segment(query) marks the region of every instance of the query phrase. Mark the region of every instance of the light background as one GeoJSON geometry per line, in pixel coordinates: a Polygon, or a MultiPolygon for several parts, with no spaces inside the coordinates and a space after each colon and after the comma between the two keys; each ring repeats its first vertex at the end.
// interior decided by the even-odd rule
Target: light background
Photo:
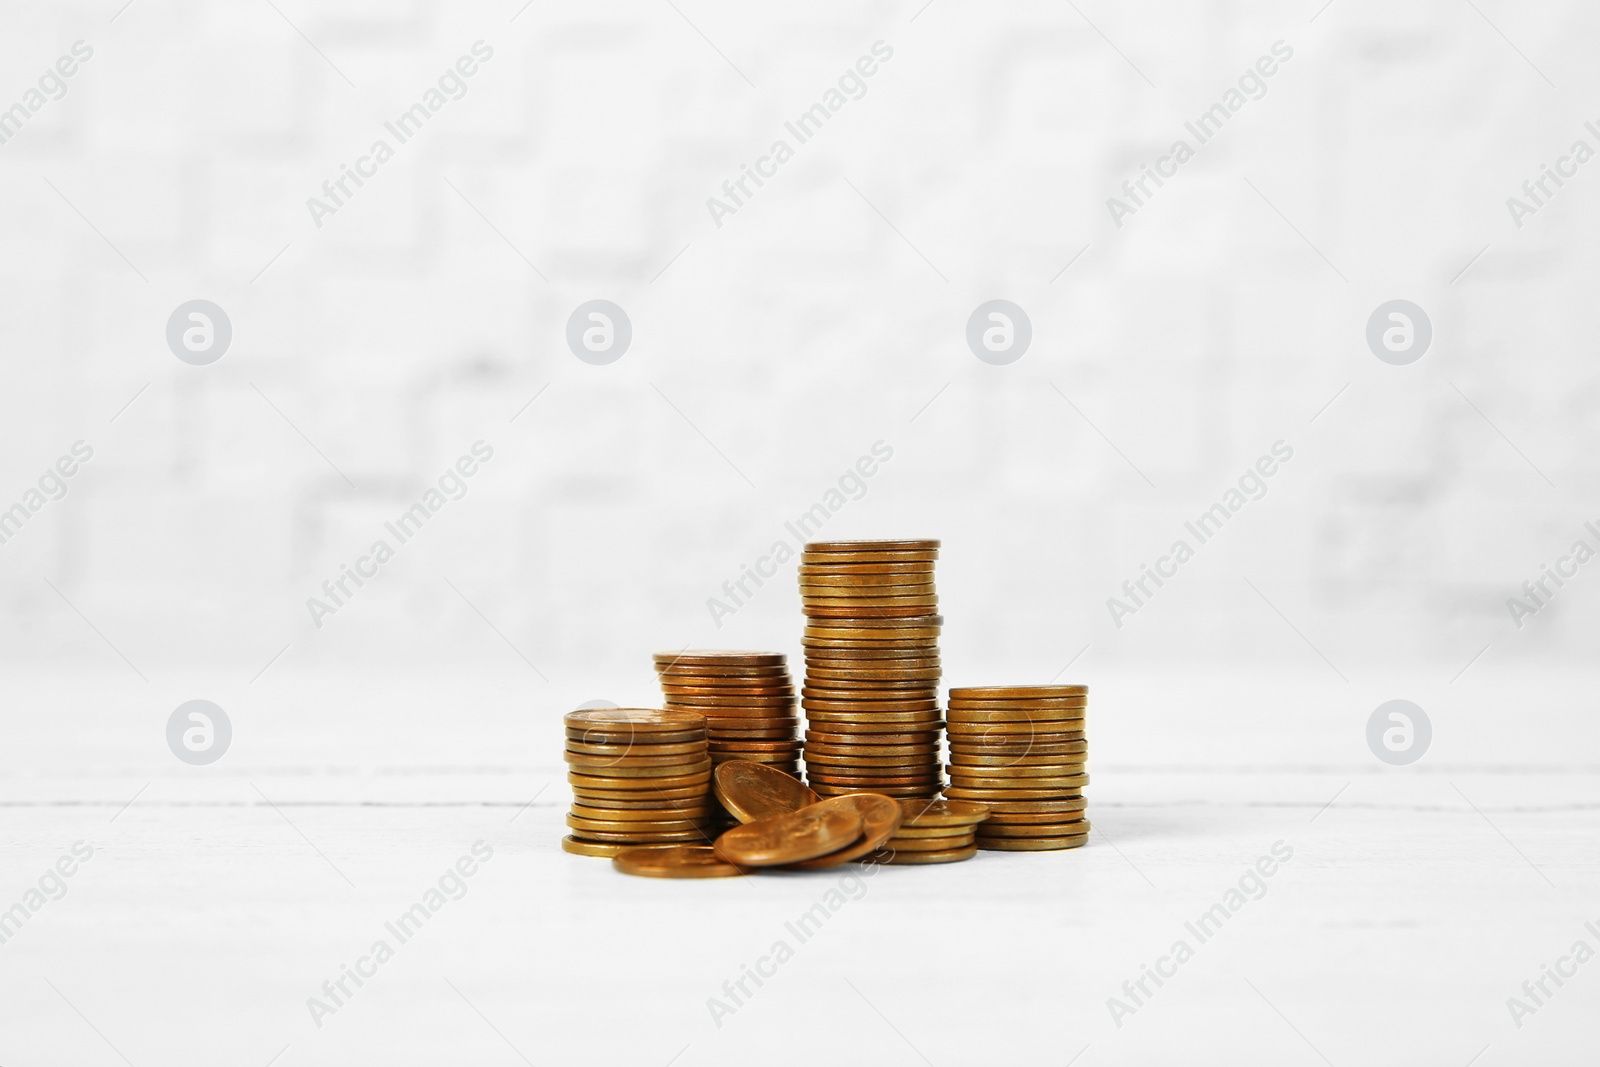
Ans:
{"type": "MultiPolygon", "coordinates": [[[[80,439],[95,456],[0,550],[1,656],[11,681],[3,786],[20,824],[9,903],[72,840],[85,835],[132,866],[71,897],[0,954],[12,1000],[53,1014],[0,1036],[0,1058],[109,1055],[39,980],[58,959],[135,1063],[184,1055],[139,1021],[140,998],[168,995],[108,981],[91,995],[100,939],[152,909],[181,923],[166,886],[177,868],[202,900],[233,892],[237,864],[261,898],[223,922],[263,928],[226,948],[202,939],[159,972],[194,995],[217,998],[204,1035],[252,1063],[289,1042],[304,1063],[380,1047],[400,1063],[409,1046],[387,1026],[420,1010],[401,996],[388,1020],[318,1047],[300,1003],[368,928],[479,834],[419,808],[369,828],[351,809],[365,801],[512,805],[486,817],[498,829],[550,777],[503,853],[531,850],[556,889],[501,884],[505,905],[644,892],[560,857],[556,717],[586,699],[654,701],[648,653],[683,646],[775,648],[798,655],[801,620],[791,564],[719,627],[706,604],[882,440],[894,456],[825,527],[824,537],[937,536],[946,683],[1087,681],[1096,693],[1097,824],[1131,836],[1069,860],[1104,864],[1114,913],[1127,886],[1194,912],[1277,832],[1251,821],[1280,804],[1308,820],[1349,779],[1376,814],[1320,862],[1381,897],[1384,868],[1352,858],[1371,832],[1447,810],[1464,849],[1491,852],[1509,883],[1496,907],[1546,891],[1535,871],[1570,862],[1553,925],[1505,941],[1521,950],[1468,979],[1430,940],[1462,937],[1484,902],[1463,902],[1429,932],[1437,1026],[1519,1041],[1502,1000],[1573,930],[1586,884],[1593,899],[1591,676],[1600,563],[1585,568],[1520,629],[1506,606],[1594,522],[1600,524],[1600,373],[1593,357],[1600,162],[1585,167],[1519,227],[1506,200],[1580,138],[1600,148],[1600,77],[1591,60],[1600,11],[1564,2],[1004,4],[921,1],[772,7],[689,1],[622,4],[161,2],[0,5],[0,108],[9,107],[78,39],[95,49],[65,93],[0,146],[0,509],[80,439]],[[477,40],[494,48],[465,92],[319,228],[305,205],[477,40]],[[319,629],[305,606],[476,440],[495,456],[392,562],[319,629]],[[1295,452],[1254,502],[1119,628],[1105,603],[1280,440],[1295,452]],[[735,215],[713,221],[707,203],[879,41],[894,50],[865,87],[735,215]],[[1106,209],[1276,41],[1294,49],[1197,158],[1118,228],[1106,209]],[[1434,718],[1435,752],[1409,772],[1389,772],[1367,752],[1366,717],[1381,700],[1418,700],[1434,718]],[[229,711],[235,749],[220,765],[189,769],[170,757],[166,717],[181,700],[204,697],[229,711]],[[222,305],[233,325],[231,350],[204,367],[179,363],[164,342],[167,317],[186,300],[222,305]],[[1408,298],[1427,310],[1433,341],[1419,362],[1383,364],[1367,349],[1367,317],[1385,300],[1408,298]],[[1016,301],[1029,314],[1032,346],[1015,364],[984,364],[964,338],[968,315],[984,300],[1016,301]],[[619,361],[593,366],[567,350],[569,314],[592,299],[616,301],[632,320],[633,340],[619,361]],[[315,910],[346,887],[306,848],[311,839],[371,905],[296,927],[282,908],[315,910]],[[194,992],[286,938],[294,951],[231,984],[194,992]],[[1484,812],[1569,812],[1525,831],[1488,828],[1484,812]],[[281,849],[307,900],[261,881],[281,849]],[[292,835],[266,797],[307,804],[292,835]],[[1195,846],[1246,811],[1227,847],[1195,846]]],[[[1042,1001],[1084,1040],[1062,1040],[1062,1062],[1106,1025],[1103,1000],[1167,934],[1130,912],[1100,927],[1107,965],[1042,1001]]],[[[1332,1057],[1380,1061],[1438,1048],[1402,1018],[1332,1057]]],[[[1278,961],[1313,985],[1333,1032],[1372,1002],[1309,979],[1311,958],[1278,961]]],[[[1457,892],[1460,871],[1430,854],[1415,902],[1457,892]]],[[[559,1018],[522,1030],[523,1050],[570,1053],[559,1018]]],[[[1284,920],[1323,930],[1334,904],[1314,894],[1284,920]]],[[[1026,885],[1027,906],[1070,909],[1059,883],[1026,885]]],[[[748,950],[706,951],[713,989],[748,950]]],[[[682,1062],[716,1062],[740,1048],[701,1038],[682,1062]]],[[[676,1011],[659,984],[632,989],[641,1011],[676,1011]]],[[[424,1030],[460,1052],[459,1019],[424,1030]]]]}

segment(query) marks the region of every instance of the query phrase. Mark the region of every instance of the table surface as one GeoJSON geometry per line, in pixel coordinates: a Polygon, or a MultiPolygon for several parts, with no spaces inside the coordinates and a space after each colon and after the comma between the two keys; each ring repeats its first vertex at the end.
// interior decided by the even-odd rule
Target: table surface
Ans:
{"type": "Polygon", "coordinates": [[[161,728],[172,706],[115,678],[17,678],[12,688],[12,741],[0,770],[7,835],[0,910],[23,902],[26,918],[0,947],[0,1064],[18,1064],[667,1063],[1073,1063],[1474,1064],[1591,1061],[1600,965],[1571,956],[1578,941],[1600,951],[1600,787],[1592,677],[1509,670],[1454,684],[1388,679],[1369,685],[1212,671],[1091,679],[1091,844],[1063,854],[994,854],[943,867],[866,868],[697,882],[638,880],[558,849],[567,794],[559,760],[559,711],[578,702],[485,670],[462,679],[374,675],[284,676],[228,696],[235,745],[213,767],[188,768],[165,751],[161,728]],[[1366,716],[1394,694],[1430,707],[1436,734],[1428,756],[1409,768],[1384,767],[1364,747],[1366,716]],[[416,903],[437,906],[408,937],[391,928],[416,903]],[[75,847],[93,855],[59,881],[48,874],[75,847]],[[450,872],[476,848],[491,854],[463,878],[450,872]]]}

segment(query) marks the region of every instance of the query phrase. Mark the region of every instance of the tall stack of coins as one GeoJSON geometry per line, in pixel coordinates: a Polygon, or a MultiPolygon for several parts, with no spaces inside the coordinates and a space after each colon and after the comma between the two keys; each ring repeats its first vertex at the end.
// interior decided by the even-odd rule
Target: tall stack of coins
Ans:
{"type": "Polygon", "coordinates": [[[1041,851],[1078,847],[1086,842],[1089,830],[1082,788],[1087,784],[1085,731],[1087,686],[1076,685],[952,688],[949,693],[948,722],[950,754],[948,798],[981,803],[990,809],[989,817],[977,826],[976,842],[979,848],[1010,851],[1041,851]]]}
{"type": "Polygon", "coordinates": [[[680,710],[630,709],[595,709],[570,712],[565,716],[567,777],[575,798],[566,822],[573,832],[562,840],[563,850],[581,855],[610,857],[626,849],[652,844],[704,844],[714,838],[712,816],[714,801],[708,792],[712,766],[707,747],[706,722],[701,714],[680,710]]]}
{"type": "Polygon", "coordinates": [[[980,804],[951,800],[901,800],[902,820],[898,828],[882,847],[870,857],[871,862],[894,864],[935,864],[971,859],[977,852],[975,837],[976,830],[989,814],[988,808],[980,804]]]}
{"type": "Polygon", "coordinates": [[[714,765],[733,759],[769,764],[794,776],[799,774],[800,742],[795,738],[798,725],[794,689],[784,653],[719,651],[686,651],[674,653],[658,653],[653,657],[668,708],[695,712],[705,716],[710,757],[714,765]]]}
{"type": "Polygon", "coordinates": [[[935,797],[942,785],[937,750],[941,723],[937,697],[940,674],[938,639],[943,617],[938,616],[933,574],[939,547],[938,540],[813,542],[805,547],[798,573],[807,625],[803,639],[807,668],[800,701],[807,720],[804,752],[808,784],[823,797],[866,791],[901,798],[935,797]]]}

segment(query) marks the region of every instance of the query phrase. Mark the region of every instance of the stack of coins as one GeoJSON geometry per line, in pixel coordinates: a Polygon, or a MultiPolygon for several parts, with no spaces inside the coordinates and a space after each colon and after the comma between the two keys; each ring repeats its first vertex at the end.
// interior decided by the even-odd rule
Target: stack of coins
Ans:
{"type": "Polygon", "coordinates": [[[1078,685],[952,688],[949,694],[948,723],[950,754],[948,798],[979,802],[992,811],[977,829],[976,841],[979,848],[1009,851],[1041,851],[1078,847],[1086,842],[1089,830],[1082,789],[1087,783],[1085,722],[1088,687],[1078,685]]]}
{"type": "Polygon", "coordinates": [[[710,757],[714,765],[734,759],[769,764],[792,775],[799,775],[800,742],[795,737],[798,725],[794,690],[784,653],[719,651],[685,651],[655,654],[654,661],[668,708],[695,712],[705,716],[710,757]]]}
{"type": "Polygon", "coordinates": [[[891,864],[930,864],[954,862],[972,858],[977,852],[975,833],[989,814],[989,809],[981,804],[951,800],[901,800],[902,820],[898,829],[880,849],[869,857],[868,862],[891,864]]]}
{"type": "Polygon", "coordinates": [[[937,752],[941,723],[937,697],[940,674],[938,637],[943,619],[938,615],[933,572],[939,546],[938,540],[813,542],[805,547],[799,569],[800,592],[808,624],[804,636],[806,671],[801,703],[807,718],[804,752],[808,785],[825,797],[865,790],[898,798],[935,797],[942,783],[937,752]]]}
{"type": "Polygon", "coordinates": [[[563,850],[582,855],[608,857],[643,844],[706,844],[715,837],[712,816],[715,803],[709,792],[712,765],[708,754],[705,717],[683,710],[630,709],[595,709],[570,712],[565,716],[567,777],[575,798],[566,822],[573,832],[562,840],[563,850]]]}

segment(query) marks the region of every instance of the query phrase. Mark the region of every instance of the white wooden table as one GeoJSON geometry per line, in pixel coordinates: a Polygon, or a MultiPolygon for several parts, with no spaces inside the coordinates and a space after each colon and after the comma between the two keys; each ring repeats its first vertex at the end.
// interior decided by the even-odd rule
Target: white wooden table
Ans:
{"type": "Polygon", "coordinates": [[[1397,1065],[1593,1062],[1600,961],[1585,964],[1517,1027],[1506,1002],[1581,939],[1600,950],[1600,778],[1593,678],[1484,668],[1457,685],[1403,678],[1348,685],[1322,676],[1169,675],[1162,679],[1091,675],[1091,846],[1063,854],[983,854],[964,864],[686,882],[627,879],[603,862],[563,854],[559,711],[592,694],[551,692],[522,676],[464,669],[464,679],[281,675],[258,687],[218,686],[237,730],[233,750],[214,767],[187,768],[164,748],[161,725],[183,694],[106,679],[15,678],[0,783],[7,832],[0,909],[16,904],[78,840],[95,853],[0,948],[0,1064],[477,1064],[1155,1063],[1397,1065]],[[1434,749],[1414,768],[1384,768],[1364,748],[1366,714],[1391,695],[1417,700],[1434,716],[1434,749]],[[388,928],[481,840],[494,854],[403,943],[388,928]],[[1203,944],[1189,928],[1280,842],[1294,854],[1203,944]],[[307,1004],[382,939],[394,952],[316,1022],[307,1004]],[[1170,976],[1134,998],[1123,986],[1159,964],[1170,976]],[[1181,966],[1163,959],[1181,939],[1195,951],[1181,966]],[[810,910],[818,916],[804,938],[791,926],[810,910]],[[1135,1009],[1114,1020],[1109,997],[1135,1009]]]}

